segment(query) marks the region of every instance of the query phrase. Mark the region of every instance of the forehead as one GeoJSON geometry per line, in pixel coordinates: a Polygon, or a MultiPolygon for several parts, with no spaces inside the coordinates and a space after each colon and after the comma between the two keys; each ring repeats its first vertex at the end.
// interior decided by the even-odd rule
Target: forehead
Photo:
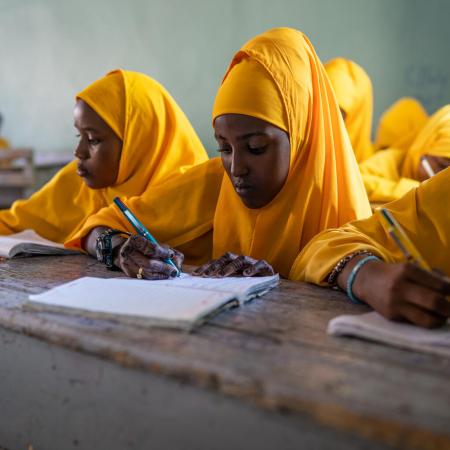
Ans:
{"type": "Polygon", "coordinates": [[[84,100],[78,99],[76,102],[73,113],[74,115],[74,124],[79,128],[89,128],[107,131],[109,127],[106,123],[84,100]]]}
{"type": "Polygon", "coordinates": [[[224,114],[216,118],[214,122],[214,127],[216,138],[228,139],[245,138],[251,135],[260,134],[272,135],[279,128],[261,119],[241,114],[224,114]]]}

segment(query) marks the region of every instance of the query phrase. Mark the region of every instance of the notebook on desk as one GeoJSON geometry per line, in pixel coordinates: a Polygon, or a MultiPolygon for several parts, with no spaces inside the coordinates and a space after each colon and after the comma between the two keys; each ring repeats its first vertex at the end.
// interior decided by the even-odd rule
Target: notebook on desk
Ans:
{"type": "Polygon", "coordinates": [[[19,256],[42,255],[53,255],[76,254],[79,252],[65,248],[63,244],[57,243],[43,238],[34,231],[29,229],[15,234],[0,236],[0,257],[11,258],[19,256]]]}
{"type": "Polygon", "coordinates": [[[450,356],[450,322],[440,328],[434,329],[425,329],[409,324],[390,321],[375,312],[372,312],[359,315],[345,315],[336,317],[329,322],[327,331],[330,335],[340,336],[346,335],[364,338],[370,340],[381,342],[386,344],[412,350],[446,356],[450,356]]]}
{"type": "Polygon", "coordinates": [[[279,283],[279,276],[244,278],[237,277],[223,278],[204,278],[183,274],[177,279],[153,281],[117,278],[109,279],[86,277],[64,284],[43,293],[29,296],[29,302],[24,306],[31,309],[79,315],[95,318],[110,319],[138,326],[161,326],[191,330],[222,310],[243,304],[256,296],[261,296],[279,283]]]}

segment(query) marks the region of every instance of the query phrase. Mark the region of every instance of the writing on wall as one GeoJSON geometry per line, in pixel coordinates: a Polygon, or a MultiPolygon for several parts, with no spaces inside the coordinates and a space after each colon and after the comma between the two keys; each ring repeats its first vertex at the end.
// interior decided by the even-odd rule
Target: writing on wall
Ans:
{"type": "Polygon", "coordinates": [[[406,68],[404,74],[404,80],[406,84],[407,90],[414,97],[419,100],[428,111],[432,113],[439,108],[450,102],[450,73],[442,67],[424,64],[422,65],[411,65],[406,68]]]}

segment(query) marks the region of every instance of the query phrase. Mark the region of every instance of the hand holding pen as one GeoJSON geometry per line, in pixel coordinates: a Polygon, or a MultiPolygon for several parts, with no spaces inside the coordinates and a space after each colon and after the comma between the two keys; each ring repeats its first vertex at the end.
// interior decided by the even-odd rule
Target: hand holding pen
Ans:
{"type": "Polygon", "coordinates": [[[450,293],[450,279],[441,273],[432,269],[399,222],[389,210],[381,208],[379,213],[384,223],[384,227],[389,234],[395,244],[403,254],[406,262],[393,264],[380,262],[375,263],[367,267],[358,280],[359,287],[362,291],[361,295],[367,303],[384,316],[392,320],[405,321],[428,328],[444,325],[450,316],[450,303],[447,297],[450,293]]]}
{"type": "MultiPolygon", "coordinates": [[[[383,222],[383,227],[403,254],[405,262],[389,263],[373,260],[362,266],[354,280],[352,287],[352,294],[370,306],[381,315],[391,320],[411,323],[422,327],[429,328],[444,325],[450,316],[450,302],[447,298],[450,294],[450,279],[438,271],[430,269],[429,262],[423,257],[399,222],[389,210],[383,208],[376,211],[383,222]]],[[[345,290],[350,274],[361,259],[368,256],[363,254],[351,259],[337,279],[338,285],[345,290]]]]}
{"type": "Polygon", "coordinates": [[[131,277],[151,279],[166,279],[172,277],[179,276],[184,257],[182,253],[163,245],[160,245],[150,233],[119,198],[115,198],[114,202],[136,231],[138,235],[131,236],[122,246],[118,255],[119,260],[117,264],[126,274],[131,277]]]}

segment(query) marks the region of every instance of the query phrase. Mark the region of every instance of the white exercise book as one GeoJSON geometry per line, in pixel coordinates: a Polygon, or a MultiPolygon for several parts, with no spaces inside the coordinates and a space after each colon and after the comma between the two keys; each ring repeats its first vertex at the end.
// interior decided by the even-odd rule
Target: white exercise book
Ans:
{"type": "Polygon", "coordinates": [[[410,324],[394,322],[386,319],[375,312],[371,312],[359,315],[345,315],[336,317],[329,322],[327,330],[329,334],[339,336],[345,335],[359,337],[384,343],[390,345],[423,352],[431,353],[439,355],[450,356],[450,321],[442,327],[434,329],[424,329],[410,324]]]}
{"type": "Polygon", "coordinates": [[[66,249],[63,244],[54,242],[41,237],[35,231],[28,229],[16,234],[0,236],[0,257],[11,258],[18,256],[43,255],[53,255],[76,254],[80,252],[72,250],[66,249]]]}
{"type": "Polygon", "coordinates": [[[241,305],[252,298],[262,295],[279,283],[279,276],[257,277],[204,278],[181,274],[180,278],[158,281],[117,278],[106,279],[89,277],[81,278],[59,286],[37,295],[30,295],[26,307],[33,309],[109,319],[142,326],[157,325],[191,330],[223,309],[241,305]]]}

